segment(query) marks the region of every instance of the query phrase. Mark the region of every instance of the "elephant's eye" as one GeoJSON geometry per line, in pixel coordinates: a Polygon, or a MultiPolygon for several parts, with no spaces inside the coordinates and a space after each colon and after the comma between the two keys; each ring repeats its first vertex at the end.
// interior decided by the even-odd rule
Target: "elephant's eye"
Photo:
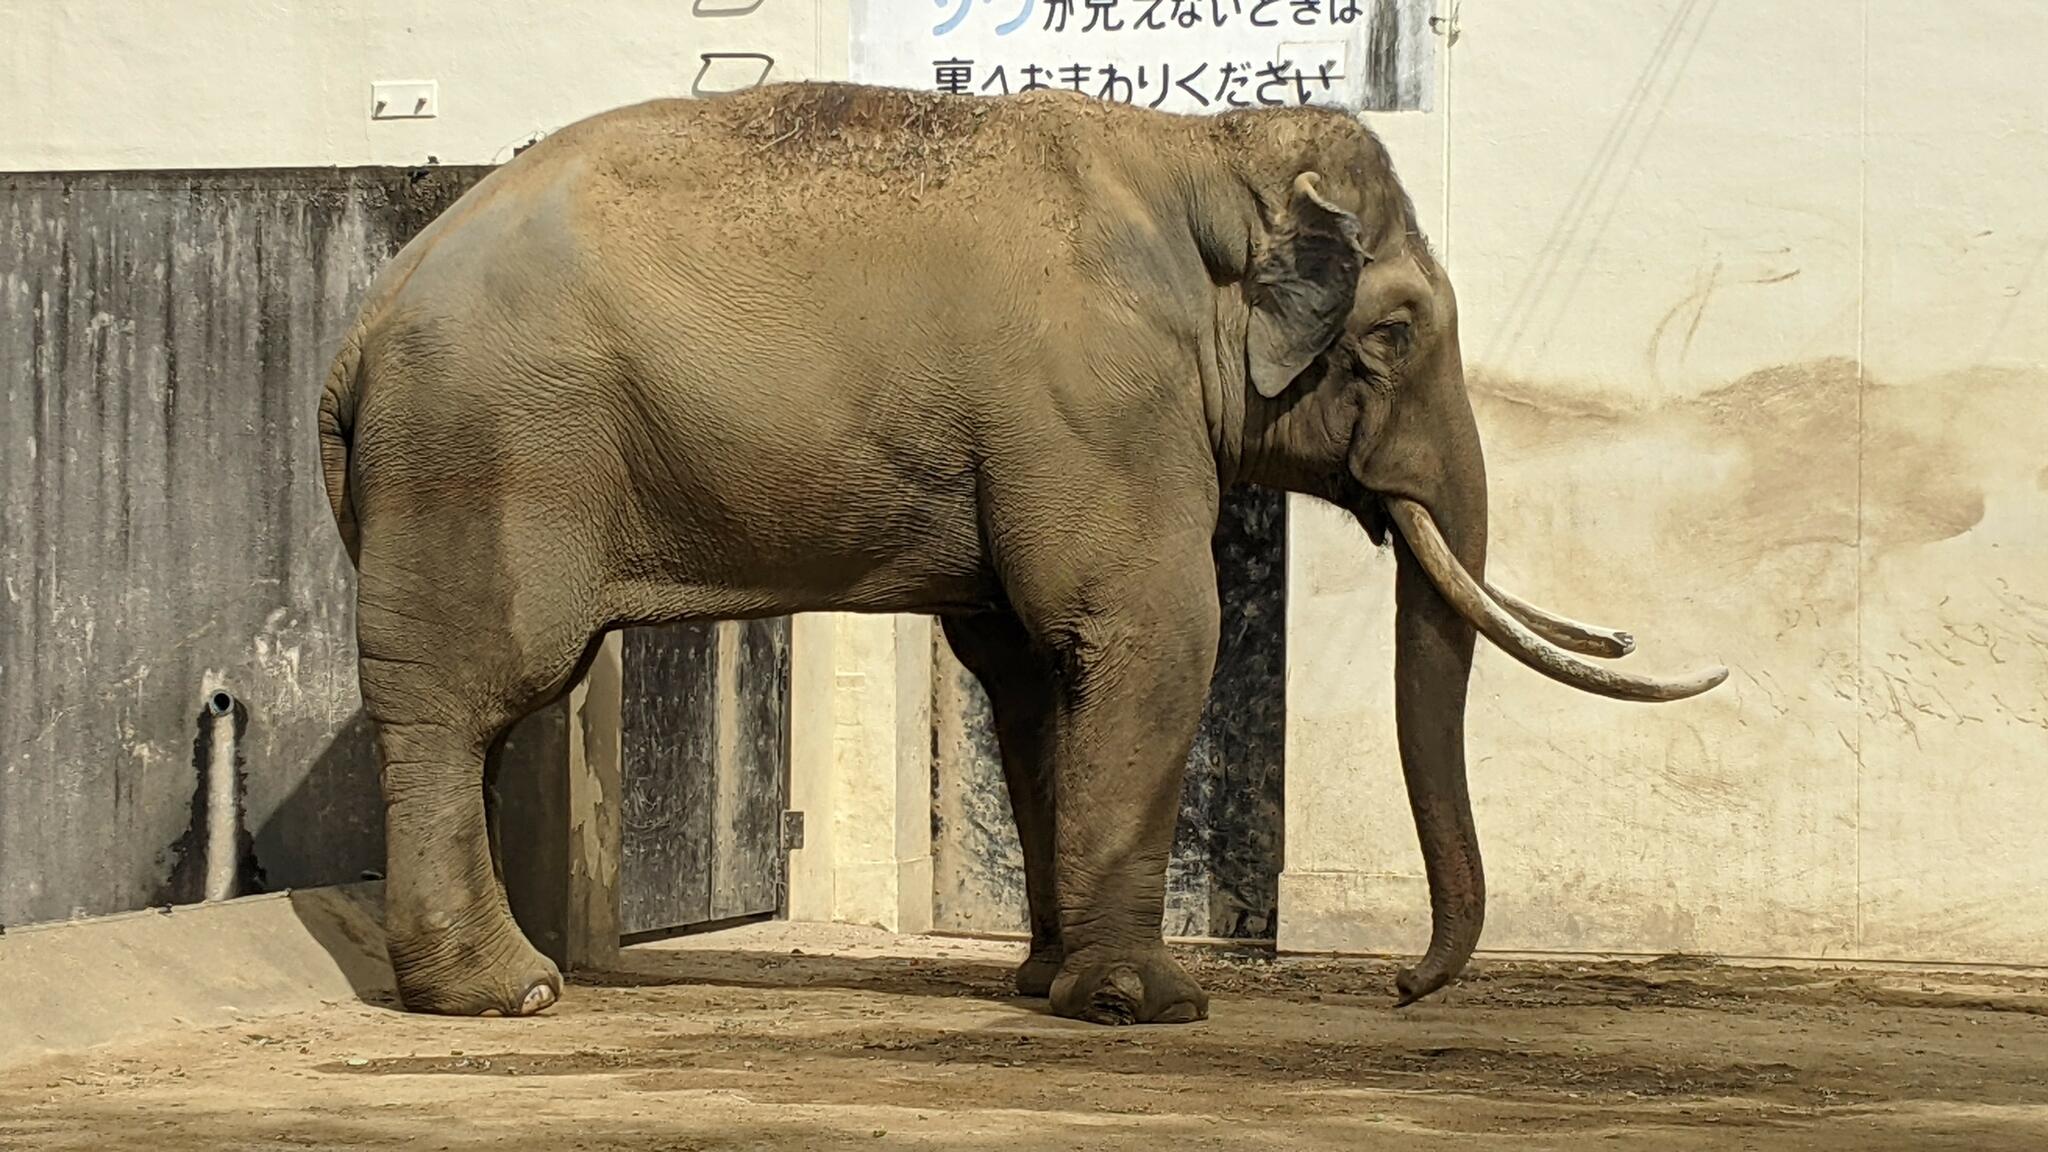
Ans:
{"type": "Polygon", "coordinates": [[[1412,323],[1405,319],[1382,322],[1373,329],[1373,334],[1378,337],[1397,355],[1406,352],[1412,339],[1412,323]]]}
{"type": "Polygon", "coordinates": [[[1342,343],[1354,375],[1377,392],[1390,395],[1393,390],[1393,381],[1390,371],[1391,362],[1396,358],[1385,346],[1376,347],[1376,331],[1370,331],[1363,337],[1348,338],[1342,343]]]}

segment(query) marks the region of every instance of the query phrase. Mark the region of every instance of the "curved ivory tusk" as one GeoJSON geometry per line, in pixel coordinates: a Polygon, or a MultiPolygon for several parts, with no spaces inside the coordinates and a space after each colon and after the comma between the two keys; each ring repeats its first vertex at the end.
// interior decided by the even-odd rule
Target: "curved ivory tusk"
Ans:
{"type": "Polygon", "coordinates": [[[1448,604],[1500,649],[1554,680],[1598,695],[1631,701],[1664,702],[1688,698],[1709,690],[1727,679],[1728,669],[1718,666],[1678,679],[1665,680],[1623,673],[1590,664],[1539,636],[1502,605],[1490,598],[1452,553],[1427,510],[1417,502],[1389,497],[1385,504],[1415,557],[1448,604]]]}
{"type": "Polygon", "coordinates": [[[1634,648],[1634,639],[1630,633],[1582,623],[1549,613],[1484,581],[1479,584],[1488,595],[1540,637],[1569,651],[1588,656],[1615,659],[1628,655],[1634,648]]]}

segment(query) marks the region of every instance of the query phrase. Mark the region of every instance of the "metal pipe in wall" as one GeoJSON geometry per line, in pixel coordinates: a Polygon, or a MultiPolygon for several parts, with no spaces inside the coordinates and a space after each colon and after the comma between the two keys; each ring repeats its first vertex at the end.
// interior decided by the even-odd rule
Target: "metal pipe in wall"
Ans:
{"type": "Polygon", "coordinates": [[[219,689],[207,695],[203,719],[207,727],[207,804],[205,901],[220,901],[235,897],[240,819],[236,767],[237,757],[236,700],[230,693],[219,689]]]}

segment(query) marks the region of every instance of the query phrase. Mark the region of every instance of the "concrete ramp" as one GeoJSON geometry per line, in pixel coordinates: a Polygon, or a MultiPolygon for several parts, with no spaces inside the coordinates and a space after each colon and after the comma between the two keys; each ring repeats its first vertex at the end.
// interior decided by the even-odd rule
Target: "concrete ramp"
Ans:
{"type": "Polygon", "coordinates": [[[0,1067],[136,1035],[184,1027],[206,1027],[348,1001],[396,1002],[381,929],[381,883],[270,894],[217,903],[10,929],[0,937],[0,979],[8,991],[0,1000],[0,1067]]]}

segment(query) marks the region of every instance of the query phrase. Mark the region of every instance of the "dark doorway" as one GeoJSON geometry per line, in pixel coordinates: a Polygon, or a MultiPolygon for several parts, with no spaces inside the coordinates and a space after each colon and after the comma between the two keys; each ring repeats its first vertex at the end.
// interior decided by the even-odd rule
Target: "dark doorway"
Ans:
{"type": "Polygon", "coordinates": [[[629,939],[681,932],[704,924],[774,915],[783,910],[788,866],[780,829],[788,793],[790,738],[790,621],[778,620],[703,623],[628,629],[623,636],[621,933],[629,939]]]}

